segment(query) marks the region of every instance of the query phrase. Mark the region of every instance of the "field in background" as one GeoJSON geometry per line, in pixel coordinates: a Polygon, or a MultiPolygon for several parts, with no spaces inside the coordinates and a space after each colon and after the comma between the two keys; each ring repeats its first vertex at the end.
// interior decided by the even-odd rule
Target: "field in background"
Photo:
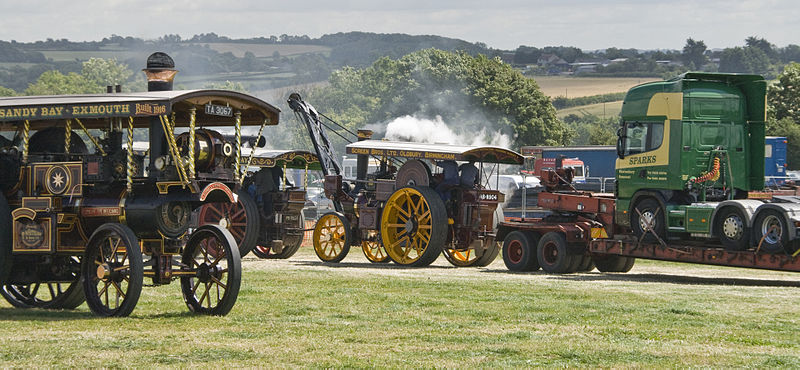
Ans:
{"type": "Polygon", "coordinates": [[[224,318],[189,315],[176,284],[145,289],[132,318],[102,319],[93,317],[84,305],[72,313],[14,309],[0,302],[0,320],[4,321],[0,337],[0,366],[69,366],[90,367],[217,366],[222,362],[228,367],[509,367],[549,366],[566,367],[800,367],[798,274],[659,262],[639,261],[629,274],[584,273],[568,275],[549,275],[542,273],[510,273],[499,259],[487,268],[453,268],[441,257],[432,267],[415,269],[368,263],[355,248],[340,265],[324,265],[305,247],[293,259],[264,261],[246,257],[240,297],[232,312],[224,318]]]}
{"type": "MultiPolygon", "coordinates": [[[[86,61],[92,58],[115,59],[120,61],[133,58],[142,60],[142,68],[144,68],[145,61],[149,53],[145,52],[110,50],[88,51],[74,51],[52,50],[41,50],[40,52],[47,58],[57,62],[62,61],[73,61],[77,60],[82,61],[86,61]]],[[[131,66],[133,70],[136,70],[135,66],[131,66]]]]}
{"type": "Polygon", "coordinates": [[[230,52],[237,57],[243,57],[247,51],[251,52],[258,58],[271,58],[276,51],[282,56],[290,56],[311,53],[317,53],[329,55],[331,48],[319,45],[294,45],[272,44],[254,44],[232,43],[197,43],[200,45],[208,45],[208,47],[221,53],[230,52]]]}
{"type": "Polygon", "coordinates": [[[574,114],[579,116],[594,115],[601,118],[614,117],[618,116],[622,107],[622,101],[611,102],[594,104],[567,108],[561,110],[557,110],[557,115],[559,118],[563,118],[570,114],[574,114]]]}
{"type": "Polygon", "coordinates": [[[588,96],[627,91],[631,87],[643,83],[656,80],[655,78],[604,78],[582,77],[558,76],[536,76],[534,78],[544,94],[551,97],[563,96],[570,98],[588,96]]]}

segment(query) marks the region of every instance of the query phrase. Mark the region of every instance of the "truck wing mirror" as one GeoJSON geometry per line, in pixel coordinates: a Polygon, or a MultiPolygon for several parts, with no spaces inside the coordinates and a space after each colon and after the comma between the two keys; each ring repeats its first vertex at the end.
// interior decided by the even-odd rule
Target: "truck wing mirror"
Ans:
{"type": "Polygon", "coordinates": [[[617,131],[617,136],[618,138],[616,144],[617,157],[621,159],[624,158],[624,141],[627,137],[624,135],[622,133],[623,128],[619,128],[617,131]]]}

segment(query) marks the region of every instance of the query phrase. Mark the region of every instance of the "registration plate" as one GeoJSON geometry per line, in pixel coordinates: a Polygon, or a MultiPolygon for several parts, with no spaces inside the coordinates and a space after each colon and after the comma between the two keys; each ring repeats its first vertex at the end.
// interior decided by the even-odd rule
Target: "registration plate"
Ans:
{"type": "Polygon", "coordinates": [[[233,111],[231,107],[227,106],[209,104],[205,104],[205,112],[207,115],[211,115],[229,117],[233,117],[233,111]]]}

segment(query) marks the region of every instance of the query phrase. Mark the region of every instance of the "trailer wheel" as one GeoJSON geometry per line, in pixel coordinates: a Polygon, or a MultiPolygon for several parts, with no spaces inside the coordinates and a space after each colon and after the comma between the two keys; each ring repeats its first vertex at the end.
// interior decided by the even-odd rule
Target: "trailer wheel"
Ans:
{"type": "Polygon", "coordinates": [[[665,211],[654,198],[646,197],[636,203],[631,212],[630,218],[631,226],[636,237],[640,238],[644,235],[643,241],[650,242],[657,242],[656,237],[652,234],[655,233],[660,239],[664,240],[666,236],[665,217],[664,213],[665,211]],[[651,222],[652,231],[645,232],[647,224],[651,222]]]}
{"type": "Polygon", "coordinates": [[[4,284],[0,290],[0,294],[13,306],[19,308],[67,309],[74,309],[84,302],[83,286],[81,282],[80,269],[81,262],[77,256],[68,256],[57,259],[57,268],[62,269],[72,277],[71,281],[65,282],[61,281],[55,282],[39,282],[28,284],[4,284]]]}
{"type": "Polygon", "coordinates": [[[81,272],[87,304],[93,313],[100,316],[109,317],[113,316],[121,317],[130,315],[137,303],[141,292],[143,280],[143,268],[142,255],[138,239],[130,228],[121,224],[107,223],[102,225],[94,232],[90,238],[82,261],[81,272]]]}
{"type": "Polygon", "coordinates": [[[319,218],[315,226],[313,234],[313,243],[315,252],[320,259],[325,262],[337,263],[344,259],[350,249],[352,238],[349,223],[345,216],[337,212],[328,212],[319,218]]]}
{"type": "Polygon", "coordinates": [[[535,234],[518,231],[514,231],[506,235],[503,245],[503,259],[504,263],[509,270],[521,272],[528,271],[537,271],[540,267],[536,255],[536,246],[539,242],[538,238],[535,234]]]}
{"type": "Polygon", "coordinates": [[[602,272],[628,272],[632,268],[636,258],[616,255],[603,255],[601,256],[594,256],[592,258],[598,270],[602,272]]]}
{"type": "Polygon", "coordinates": [[[727,250],[738,251],[746,249],[749,244],[750,229],[747,225],[746,220],[741,210],[735,207],[726,207],[720,211],[720,213],[716,219],[715,229],[722,244],[727,250]]]}
{"type": "Polygon", "coordinates": [[[198,222],[199,226],[211,224],[218,225],[227,229],[233,235],[238,247],[241,258],[246,255],[256,246],[261,227],[260,222],[260,217],[257,205],[251,196],[245,191],[237,191],[238,199],[236,203],[223,202],[203,204],[200,208],[198,215],[198,222]]]}
{"type": "Polygon", "coordinates": [[[771,209],[766,209],[759,213],[755,221],[753,229],[754,233],[754,240],[758,249],[758,244],[761,243],[761,250],[771,253],[777,253],[783,251],[788,245],[789,238],[787,230],[786,221],[783,216],[779,211],[771,209]]]}
{"type": "Polygon", "coordinates": [[[576,256],[569,252],[565,236],[558,232],[547,232],[539,241],[537,251],[537,257],[539,264],[544,271],[551,273],[564,273],[573,272],[577,267],[575,259],[576,256]]]}
{"type": "Polygon", "coordinates": [[[182,253],[181,260],[182,265],[181,288],[184,300],[190,310],[194,313],[212,315],[226,315],[233,307],[237,299],[241,281],[241,263],[238,248],[235,247],[235,241],[231,233],[218,225],[206,225],[195,230],[190,236],[182,253]],[[194,275],[185,275],[186,272],[194,272],[194,275]]]}
{"type": "Polygon", "coordinates": [[[439,255],[446,240],[448,227],[447,216],[445,206],[441,198],[434,190],[427,187],[405,187],[396,190],[385,203],[381,219],[381,235],[383,243],[390,258],[396,263],[407,266],[426,266],[432,263],[439,255]]]}
{"type": "Polygon", "coordinates": [[[390,261],[390,259],[385,249],[382,244],[378,241],[366,241],[366,240],[361,243],[363,253],[368,260],[373,263],[386,263],[390,261]]]}

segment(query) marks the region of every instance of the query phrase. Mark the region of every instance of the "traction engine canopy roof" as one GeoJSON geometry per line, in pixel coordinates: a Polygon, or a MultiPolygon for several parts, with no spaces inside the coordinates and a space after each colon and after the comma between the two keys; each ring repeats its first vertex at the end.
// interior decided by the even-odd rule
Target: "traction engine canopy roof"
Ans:
{"type": "MultiPolygon", "coordinates": [[[[321,170],[321,166],[319,162],[319,158],[314,154],[310,152],[302,150],[285,150],[263,149],[255,149],[252,161],[249,164],[254,167],[283,167],[297,169],[305,169],[307,164],[309,170],[321,170]]],[[[242,150],[243,155],[241,159],[241,163],[246,165],[249,161],[249,157],[250,149],[244,147],[242,150]]]]}
{"type": "Polygon", "coordinates": [[[242,126],[253,125],[261,125],[266,118],[269,125],[277,125],[280,109],[257,98],[246,94],[223,90],[175,90],[166,91],[81,95],[27,96],[0,98],[0,129],[7,130],[16,128],[11,122],[29,121],[32,129],[37,129],[54,126],[54,121],[63,121],[67,119],[79,119],[89,128],[107,128],[107,118],[134,118],[134,127],[149,127],[149,117],[176,114],[176,127],[184,127],[188,126],[190,108],[196,108],[196,126],[234,126],[233,112],[241,112],[241,122],[242,126]],[[212,107],[230,107],[231,110],[223,109],[206,114],[206,104],[212,107]]]}
{"type": "Polygon", "coordinates": [[[469,161],[508,164],[522,164],[524,160],[523,156],[512,150],[494,146],[472,146],[430,143],[421,143],[375,140],[365,140],[346,145],[346,154],[360,154],[415,159],[469,161]]]}

